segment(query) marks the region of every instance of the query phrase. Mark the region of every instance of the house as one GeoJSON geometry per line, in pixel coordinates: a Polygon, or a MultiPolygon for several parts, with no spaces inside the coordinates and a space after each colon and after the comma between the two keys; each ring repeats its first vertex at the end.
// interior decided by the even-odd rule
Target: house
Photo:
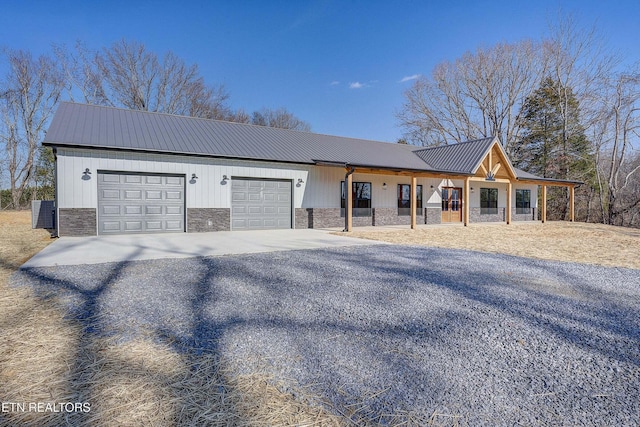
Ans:
{"type": "Polygon", "coordinates": [[[236,123],[73,103],[61,103],[42,143],[54,149],[56,161],[56,216],[58,235],[65,236],[169,232],[201,232],[229,230],[284,228],[318,228],[405,224],[414,228],[419,224],[494,222],[529,221],[537,218],[538,187],[543,190],[541,220],[546,220],[546,188],[550,185],[567,186],[570,191],[572,220],[574,187],[580,183],[541,178],[514,168],[497,138],[490,137],[453,145],[428,148],[316,134],[236,123]]]}

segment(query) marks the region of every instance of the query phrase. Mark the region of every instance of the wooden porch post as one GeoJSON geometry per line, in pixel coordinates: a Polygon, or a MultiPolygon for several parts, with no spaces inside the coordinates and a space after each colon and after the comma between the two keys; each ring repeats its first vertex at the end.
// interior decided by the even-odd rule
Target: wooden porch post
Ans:
{"type": "Polygon", "coordinates": [[[468,226],[469,222],[470,206],[470,178],[466,176],[464,183],[463,206],[463,218],[464,226],[468,226]]]}
{"type": "Polygon", "coordinates": [[[570,221],[574,223],[575,217],[575,186],[571,185],[569,188],[570,194],[570,221]]]}
{"type": "Polygon", "coordinates": [[[417,197],[417,180],[415,175],[411,175],[410,197],[410,201],[411,223],[411,229],[416,229],[417,219],[416,215],[417,197]]]}
{"type": "Polygon", "coordinates": [[[510,181],[507,186],[507,196],[506,217],[506,224],[510,224],[511,222],[512,200],[512,185],[511,181],[510,181]]]}
{"type": "Polygon", "coordinates": [[[542,185],[542,208],[541,217],[542,223],[546,223],[547,203],[547,187],[546,185],[542,185]]]}
{"type": "Polygon", "coordinates": [[[352,182],[353,184],[352,174],[350,173],[347,177],[345,184],[346,188],[345,189],[345,214],[347,219],[346,226],[346,230],[344,231],[351,232],[352,230],[352,208],[353,202],[352,197],[353,187],[352,182]]]}

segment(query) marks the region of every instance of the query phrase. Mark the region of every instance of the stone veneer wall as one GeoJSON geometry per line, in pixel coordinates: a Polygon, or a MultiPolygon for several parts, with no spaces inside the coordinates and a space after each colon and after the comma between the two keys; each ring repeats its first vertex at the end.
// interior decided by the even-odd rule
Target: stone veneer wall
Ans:
{"type": "Polygon", "coordinates": [[[506,222],[505,214],[506,208],[498,208],[498,214],[481,214],[481,208],[470,208],[470,223],[487,222],[506,222]]]}
{"type": "Polygon", "coordinates": [[[58,210],[59,220],[59,225],[58,236],[95,236],[97,233],[97,216],[95,208],[61,208],[58,210]]]}
{"type": "Polygon", "coordinates": [[[308,220],[307,228],[323,228],[344,227],[345,223],[344,217],[341,216],[341,208],[313,208],[306,210],[312,212],[307,216],[308,220]]]}
{"type": "MultiPolygon", "coordinates": [[[[374,226],[397,225],[411,225],[411,215],[406,215],[398,216],[398,208],[373,208],[373,222],[372,220],[374,226]]],[[[418,215],[416,219],[417,224],[424,224],[425,220],[424,216],[418,215]]]]}
{"type": "Polygon", "coordinates": [[[201,232],[224,231],[230,231],[230,209],[226,208],[187,208],[187,232],[201,232]]]}
{"type": "Polygon", "coordinates": [[[442,220],[442,210],[439,206],[438,208],[425,208],[425,223],[429,225],[434,224],[441,224],[442,220]]]}
{"type": "Polygon", "coordinates": [[[536,219],[536,209],[534,208],[531,209],[531,213],[525,214],[517,214],[516,212],[516,208],[512,208],[512,221],[532,221],[536,219]]]}
{"type": "Polygon", "coordinates": [[[294,217],[295,215],[295,221],[294,228],[299,229],[308,228],[312,228],[313,220],[313,208],[295,208],[294,217]]]}

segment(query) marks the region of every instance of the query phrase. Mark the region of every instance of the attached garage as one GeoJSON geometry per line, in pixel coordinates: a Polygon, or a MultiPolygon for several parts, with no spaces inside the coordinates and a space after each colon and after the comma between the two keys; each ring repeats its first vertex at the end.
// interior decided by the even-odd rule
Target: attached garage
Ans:
{"type": "Polygon", "coordinates": [[[265,229],[287,229],[292,228],[292,180],[255,179],[247,178],[232,178],[231,183],[231,226],[232,230],[265,229]]]}
{"type": "Polygon", "coordinates": [[[98,171],[98,235],[144,233],[185,232],[185,180],[184,176],[157,174],[129,173],[98,171]]]}

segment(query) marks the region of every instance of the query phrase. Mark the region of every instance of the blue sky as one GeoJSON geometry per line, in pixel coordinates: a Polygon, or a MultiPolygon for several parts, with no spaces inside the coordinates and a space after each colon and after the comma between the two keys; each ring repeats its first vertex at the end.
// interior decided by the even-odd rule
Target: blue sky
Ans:
{"type": "Polygon", "coordinates": [[[71,48],[78,39],[94,50],[109,45],[120,39],[137,40],[158,54],[171,50],[189,63],[197,63],[208,84],[223,84],[230,95],[230,106],[250,112],[264,107],[275,108],[284,107],[312,125],[313,132],[394,142],[402,135],[395,116],[402,104],[404,91],[417,75],[428,75],[437,63],[457,58],[467,51],[504,41],[512,42],[526,38],[539,39],[548,32],[548,24],[561,11],[574,14],[583,26],[596,25],[610,47],[616,49],[631,62],[640,61],[639,25],[640,21],[640,1],[569,1],[562,0],[457,2],[453,1],[175,1],[27,1],[5,0],[0,12],[0,47],[29,50],[35,54],[50,52],[52,44],[65,44],[71,48]]]}

